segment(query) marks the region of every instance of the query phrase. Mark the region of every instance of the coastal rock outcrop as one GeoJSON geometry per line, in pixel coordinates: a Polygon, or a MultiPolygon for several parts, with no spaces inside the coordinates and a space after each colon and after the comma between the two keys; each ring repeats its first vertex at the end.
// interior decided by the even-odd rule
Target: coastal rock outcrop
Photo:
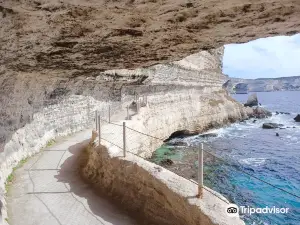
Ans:
{"type": "Polygon", "coordinates": [[[272,116],[272,113],[266,109],[261,107],[253,107],[252,110],[253,110],[252,113],[252,117],[260,119],[270,117],[272,116]]]}
{"type": "Polygon", "coordinates": [[[297,122],[300,122],[300,114],[299,114],[293,119],[297,122]]]}
{"type": "Polygon", "coordinates": [[[183,130],[178,130],[180,131],[176,131],[169,136],[164,142],[167,142],[173,139],[178,138],[183,138],[191,136],[195,136],[195,135],[199,134],[199,131],[195,131],[183,130]]]}
{"type": "Polygon", "coordinates": [[[282,124],[274,123],[264,123],[262,126],[263,129],[274,129],[281,128],[285,125],[282,124]]]}
{"type": "Polygon", "coordinates": [[[254,93],[249,96],[247,101],[244,105],[245,107],[249,107],[258,106],[258,100],[257,95],[258,94],[254,93]]]}

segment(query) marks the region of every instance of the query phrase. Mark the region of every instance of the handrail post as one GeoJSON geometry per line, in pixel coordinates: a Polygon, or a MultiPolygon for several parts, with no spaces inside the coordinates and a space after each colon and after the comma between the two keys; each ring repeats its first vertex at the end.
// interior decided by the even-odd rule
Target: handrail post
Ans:
{"type": "Polygon", "coordinates": [[[123,122],[123,156],[126,157],[126,122],[123,122]]]}
{"type": "Polygon", "coordinates": [[[96,109],[95,114],[95,126],[96,124],[95,128],[96,126],[96,132],[98,128],[98,119],[97,121],[98,117],[98,113],[96,109]]]}
{"type": "Polygon", "coordinates": [[[199,149],[198,156],[198,193],[197,197],[200,198],[202,198],[203,194],[203,143],[201,143],[201,148],[199,149]]]}
{"type": "Polygon", "coordinates": [[[127,118],[125,119],[129,120],[129,105],[127,105],[126,109],[127,107],[127,118]]]}
{"type": "Polygon", "coordinates": [[[101,119],[99,114],[98,117],[98,132],[99,138],[98,136],[99,140],[99,146],[101,143],[101,119]]]}

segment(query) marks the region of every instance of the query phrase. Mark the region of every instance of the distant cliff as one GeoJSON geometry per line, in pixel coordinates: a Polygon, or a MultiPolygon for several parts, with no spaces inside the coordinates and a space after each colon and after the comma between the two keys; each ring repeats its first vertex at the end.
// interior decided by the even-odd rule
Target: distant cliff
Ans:
{"type": "Polygon", "coordinates": [[[227,85],[227,90],[232,91],[234,87],[238,84],[242,83],[247,84],[249,93],[250,92],[260,92],[281,91],[293,91],[300,90],[300,76],[295,76],[291,77],[270,78],[249,79],[233,78],[227,78],[231,80],[229,81],[227,85]]]}

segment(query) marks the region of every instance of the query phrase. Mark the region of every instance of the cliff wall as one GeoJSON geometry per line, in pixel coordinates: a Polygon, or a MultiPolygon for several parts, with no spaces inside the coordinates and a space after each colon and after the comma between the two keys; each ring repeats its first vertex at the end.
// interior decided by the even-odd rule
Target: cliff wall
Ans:
{"type": "MultiPolygon", "coordinates": [[[[131,122],[132,127],[159,136],[167,136],[178,129],[206,129],[215,125],[220,125],[247,117],[247,113],[241,105],[230,98],[221,88],[225,77],[220,72],[222,67],[221,60],[223,48],[215,50],[205,51],[178,62],[165,65],[157,65],[148,69],[142,69],[135,71],[110,71],[98,73],[97,76],[86,77],[82,76],[64,78],[59,75],[49,78],[45,70],[37,76],[36,72],[17,72],[10,70],[3,70],[0,78],[1,120],[0,126],[1,142],[0,162],[1,166],[0,180],[2,205],[5,206],[4,198],[5,180],[19,161],[39,151],[50,140],[60,135],[66,135],[87,127],[91,127],[95,110],[107,109],[110,104],[113,113],[117,113],[134,100],[135,94],[147,95],[149,100],[149,106],[147,110],[142,109],[137,118],[141,117],[143,122],[131,122]]],[[[149,156],[160,143],[154,142],[137,149],[137,154],[149,156]]],[[[5,218],[5,207],[2,207],[3,218],[5,218]]]]}
{"type": "MultiPolygon", "coordinates": [[[[174,131],[187,129],[190,130],[196,130],[200,132],[219,127],[241,120],[247,119],[252,112],[250,108],[245,108],[230,97],[226,91],[210,87],[204,87],[185,90],[176,90],[165,92],[161,92],[153,93],[147,97],[148,104],[146,107],[142,107],[139,113],[132,118],[132,120],[126,121],[127,126],[134,129],[161,139],[167,139],[174,131]]],[[[162,141],[154,138],[144,136],[129,130],[127,135],[131,137],[128,143],[128,149],[137,154],[144,157],[150,157],[155,150],[162,144],[162,141]]],[[[123,146],[121,142],[119,146],[123,146]]]]}

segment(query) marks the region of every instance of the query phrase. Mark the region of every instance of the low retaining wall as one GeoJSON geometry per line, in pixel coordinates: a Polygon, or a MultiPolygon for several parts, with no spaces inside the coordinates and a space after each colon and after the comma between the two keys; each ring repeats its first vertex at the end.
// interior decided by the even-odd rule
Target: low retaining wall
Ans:
{"type": "Polygon", "coordinates": [[[228,217],[226,213],[227,200],[211,190],[210,191],[204,190],[203,199],[198,199],[195,195],[197,192],[197,185],[159,166],[144,160],[132,154],[128,153],[126,157],[111,157],[110,152],[116,152],[115,146],[111,145],[107,142],[103,142],[104,145],[96,147],[93,138],[90,143],[83,152],[81,156],[81,173],[84,179],[93,185],[95,190],[108,196],[125,209],[144,224],[171,225],[182,225],[235,224],[235,225],[244,224],[244,222],[238,218],[228,217]]]}

